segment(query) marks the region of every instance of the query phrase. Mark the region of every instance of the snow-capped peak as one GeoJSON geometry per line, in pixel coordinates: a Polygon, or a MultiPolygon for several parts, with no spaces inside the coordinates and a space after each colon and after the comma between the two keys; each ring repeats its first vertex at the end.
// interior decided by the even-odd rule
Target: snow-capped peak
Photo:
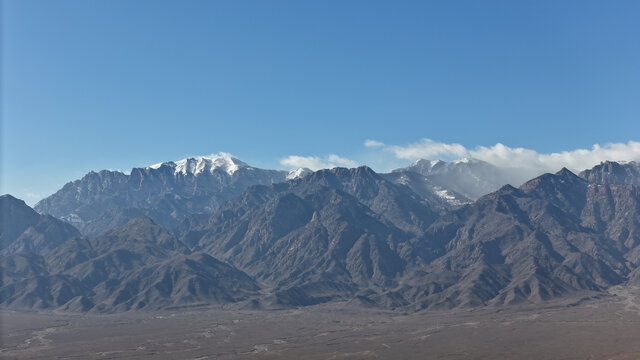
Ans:
{"type": "Polygon", "coordinates": [[[227,153],[222,152],[217,154],[213,154],[208,156],[201,156],[191,157],[176,161],[172,161],[155,164],[147,167],[153,169],[157,169],[164,165],[173,168],[175,174],[181,174],[185,175],[190,174],[197,175],[204,172],[213,173],[215,169],[220,169],[231,175],[241,168],[250,168],[247,164],[227,153]]]}
{"type": "Polygon", "coordinates": [[[287,180],[290,180],[305,176],[305,175],[314,172],[310,169],[306,168],[297,168],[299,169],[289,171],[289,172],[286,177],[287,180]]]}
{"type": "Polygon", "coordinates": [[[399,170],[414,169],[419,169],[418,172],[424,172],[426,173],[432,171],[432,169],[446,165],[446,164],[448,164],[441,160],[435,160],[419,159],[413,163],[409,167],[401,169],[397,169],[399,170]]]}
{"type": "Polygon", "coordinates": [[[465,163],[469,163],[470,161],[470,159],[466,157],[464,158],[463,158],[456,160],[453,161],[454,164],[465,163]]]}

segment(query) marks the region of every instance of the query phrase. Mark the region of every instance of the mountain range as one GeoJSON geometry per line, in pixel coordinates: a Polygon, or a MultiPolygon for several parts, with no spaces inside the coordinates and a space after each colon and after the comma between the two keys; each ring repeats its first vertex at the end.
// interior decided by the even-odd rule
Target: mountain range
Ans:
{"type": "MultiPolygon", "coordinates": [[[[165,228],[174,228],[187,218],[195,214],[209,214],[216,210],[226,201],[239,195],[252,185],[268,185],[287,181],[309,174],[311,170],[303,168],[291,171],[258,169],[250,166],[225,152],[209,156],[193,157],[175,161],[164,162],[141,168],[134,168],[127,174],[117,171],[104,170],[97,172],[90,172],[81,179],[70,182],[54,194],[38,202],[34,207],[37,212],[54,216],[75,226],[83,235],[95,236],[122,225],[137,216],[147,216],[165,228]]],[[[393,182],[409,186],[414,192],[429,202],[433,208],[439,211],[449,210],[471,202],[480,196],[497,189],[509,180],[497,167],[483,161],[467,159],[450,163],[421,160],[406,168],[398,169],[382,176],[393,182]]]]}
{"type": "Polygon", "coordinates": [[[304,169],[290,172],[254,168],[226,153],[221,153],[216,155],[188,158],[175,162],[171,161],[140,168],[133,168],[129,175],[118,171],[103,170],[98,172],[90,172],[81,179],[68,183],[54,194],[42,200],[35,205],[34,209],[40,213],[49,214],[68,222],[80,230],[85,235],[94,236],[121,225],[138,216],[148,216],[159,224],[168,228],[175,227],[189,215],[200,213],[211,213],[225,201],[239,195],[249,186],[259,184],[269,184],[281,182],[304,173],[304,169]]]}
{"type": "Polygon", "coordinates": [[[36,205],[35,210],[9,195],[0,196],[2,276],[0,302],[8,308],[103,312],[217,305],[258,308],[278,308],[341,301],[357,305],[414,310],[533,303],[576,294],[597,294],[614,285],[640,284],[640,168],[637,163],[605,162],[577,175],[566,169],[534,178],[517,187],[498,183],[505,177],[492,171],[489,164],[471,159],[449,163],[422,160],[387,174],[379,174],[367,167],[289,172],[257,169],[225,154],[218,156],[186,159],[132,170],[130,174],[102,171],[65,185],[60,191],[36,205]]]}

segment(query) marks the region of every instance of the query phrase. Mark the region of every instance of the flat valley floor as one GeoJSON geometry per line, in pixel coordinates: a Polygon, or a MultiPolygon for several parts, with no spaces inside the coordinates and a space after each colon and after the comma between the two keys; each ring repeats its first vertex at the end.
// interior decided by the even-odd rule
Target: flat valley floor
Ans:
{"type": "Polygon", "coordinates": [[[617,287],[610,290],[610,295],[579,299],[571,299],[533,306],[489,308],[449,311],[427,311],[409,314],[399,312],[352,308],[344,304],[333,304],[300,309],[263,311],[229,310],[203,310],[127,313],[109,315],[89,314],[66,314],[1,311],[1,344],[0,357],[6,359],[321,359],[640,359],[640,289],[617,287]]]}

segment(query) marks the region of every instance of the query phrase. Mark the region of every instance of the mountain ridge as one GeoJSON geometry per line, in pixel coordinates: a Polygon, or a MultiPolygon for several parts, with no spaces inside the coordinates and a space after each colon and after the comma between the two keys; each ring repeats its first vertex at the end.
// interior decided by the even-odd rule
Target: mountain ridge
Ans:
{"type": "MultiPolygon", "coordinates": [[[[206,156],[195,156],[176,161],[167,161],[144,167],[133,168],[128,174],[111,170],[91,171],[81,178],[68,183],[55,193],[39,201],[34,207],[37,212],[51,215],[74,225],[85,235],[94,236],[121,225],[137,216],[146,216],[168,228],[176,227],[189,216],[200,213],[211,213],[227,200],[239,195],[248,187],[254,185],[265,185],[297,179],[312,174],[311,170],[304,168],[288,171],[255,168],[227,153],[219,153],[206,156]]],[[[407,168],[397,169],[388,174],[380,174],[388,180],[407,186],[440,211],[452,209],[474,201],[476,195],[497,188],[496,180],[486,180],[487,173],[496,169],[478,160],[471,160],[450,162],[420,160],[407,168]],[[474,182],[453,180],[465,177],[481,179],[474,182]],[[434,164],[426,175],[424,163],[434,164]]]]}
{"type": "MultiPolygon", "coordinates": [[[[223,202],[210,214],[197,213],[185,217],[178,227],[169,230],[154,219],[132,212],[126,222],[97,236],[83,236],[69,224],[31,210],[25,203],[8,195],[0,197],[3,218],[0,237],[3,241],[0,302],[9,308],[50,309],[103,312],[162,309],[167,307],[228,305],[273,308],[305,306],[334,301],[405,310],[444,309],[543,302],[580,293],[601,294],[612,286],[637,284],[640,274],[640,188],[634,184],[635,164],[602,164],[578,175],[566,169],[532,178],[518,187],[506,185],[469,203],[454,208],[421,194],[387,174],[378,174],[366,166],[316,171],[286,182],[250,185],[238,195],[223,202]]],[[[107,183],[119,175],[105,174],[107,183]]],[[[159,166],[166,173],[175,169],[159,166]]]]}
{"type": "Polygon", "coordinates": [[[132,218],[141,215],[147,216],[166,227],[171,228],[176,226],[188,216],[198,213],[210,213],[227,200],[238,195],[249,186],[257,184],[268,184],[285,181],[290,172],[285,171],[260,169],[251,167],[228,154],[219,156],[188,158],[175,162],[166,162],[140,168],[133,168],[129,175],[116,171],[103,170],[99,172],[90,172],[82,178],[68,183],[61,189],[52,195],[38,202],[33,208],[38,212],[55,216],[74,225],[86,235],[97,235],[111,228],[122,225],[132,218]]]}

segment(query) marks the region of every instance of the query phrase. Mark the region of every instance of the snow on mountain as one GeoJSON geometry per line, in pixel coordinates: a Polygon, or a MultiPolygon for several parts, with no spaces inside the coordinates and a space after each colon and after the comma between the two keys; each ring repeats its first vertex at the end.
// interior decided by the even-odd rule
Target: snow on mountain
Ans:
{"type": "Polygon", "coordinates": [[[388,180],[398,184],[404,185],[408,187],[424,199],[428,201],[433,205],[436,204],[435,208],[442,209],[447,209],[456,208],[472,202],[471,199],[446,187],[435,184],[429,177],[413,171],[399,169],[387,174],[381,174],[381,176],[388,180]]]}
{"type": "Polygon", "coordinates": [[[292,180],[306,175],[313,172],[311,169],[305,168],[299,168],[295,170],[291,170],[286,177],[287,180],[292,180]]]}
{"type": "Polygon", "coordinates": [[[254,168],[227,153],[219,153],[206,156],[197,156],[175,161],[168,161],[140,168],[133,168],[129,174],[105,170],[89,173],[82,178],[69,183],[54,194],[40,201],[35,207],[38,212],[51,215],[72,223],[85,235],[95,235],[124,224],[132,218],[143,215],[148,217],[161,226],[168,228],[174,227],[192,214],[213,212],[224,202],[240,194],[247,188],[254,185],[267,185],[285,181],[289,171],[254,168]]]}
{"type": "Polygon", "coordinates": [[[219,169],[231,175],[241,168],[245,168],[250,169],[250,166],[234,157],[228,153],[220,152],[220,153],[207,156],[199,156],[186,158],[178,161],[172,161],[159,163],[146,167],[153,169],[158,169],[163,166],[167,166],[174,169],[174,174],[180,174],[185,175],[190,174],[197,175],[204,172],[212,173],[216,170],[219,169]]]}
{"type": "Polygon", "coordinates": [[[474,200],[486,194],[496,190],[507,183],[512,183],[519,186],[518,181],[511,176],[495,166],[481,160],[470,158],[463,158],[458,160],[447,162],[440,160],[431,160],[421,159],[406,167],[392,171],[397,173],[408,172],[414,172],[425,176],[425,181],[428,181],[435,190],[446,190],[450,192],[447,196],[444,192],[439,193],[435,191],[438,196],[445,199],[453,193],[460,194],[469,199],[474,200]]]}

